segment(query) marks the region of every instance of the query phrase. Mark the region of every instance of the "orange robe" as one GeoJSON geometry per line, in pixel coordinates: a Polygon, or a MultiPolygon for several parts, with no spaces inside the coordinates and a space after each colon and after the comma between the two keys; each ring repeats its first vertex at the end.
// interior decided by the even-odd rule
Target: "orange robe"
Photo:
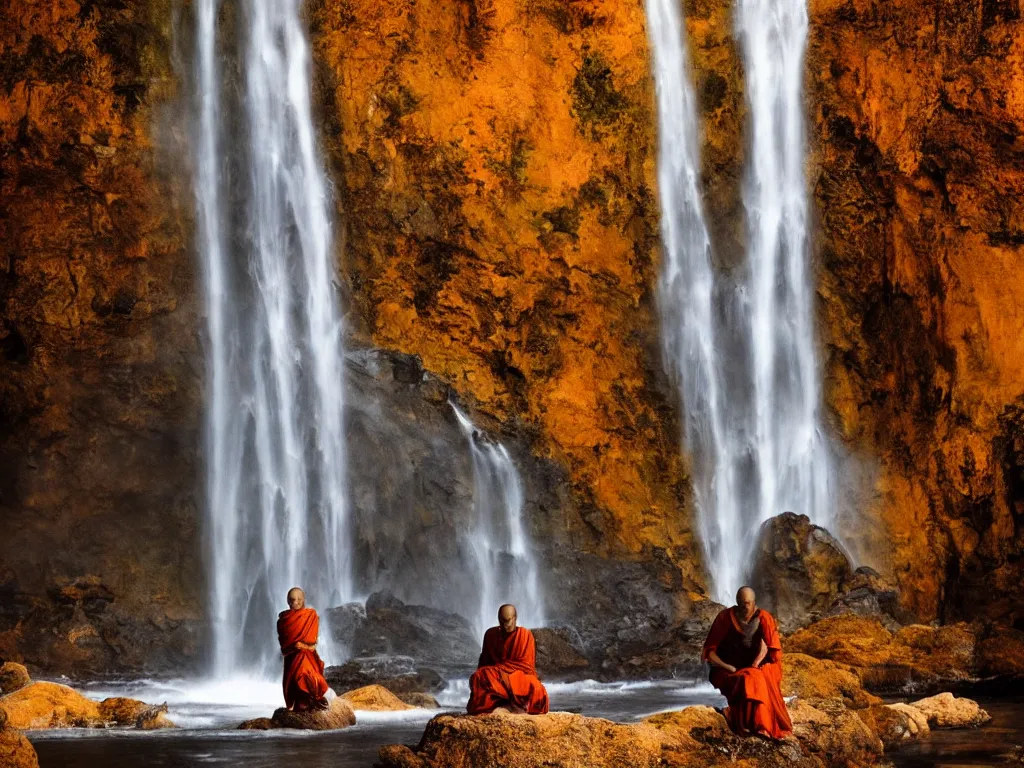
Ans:
{"type": "Polygon", "coordinates": [[[737,669],[733,674],[713,664],[710,674],[710,681],[728,700],[727,718],[732,729],[742,735],[762,732],[780,740],[792,732],[792,724],[781,692],[782,666],[781,662],[782,654],[780,639],[774,619],[768,612],[758,609],[760,624],[748,647],[732,608],[720,612],[714,621],[704,645],[702,656],[706,662],[714,650],[721,660],[737,669]],[[759,653],[761,639],[767,647],[767,656],[758,668],[752,666],[759,653]]]}
{"type": "Polygon", "coordinates": [[[472,715],[489,713],[500,707],[517,707],[531,714],[546,714],[549,709],[548,693],[536,674],[535,661],[535,642],[532,632],[528,629],[518,626],[511,634],[505,634],[500,627],[492,627],[486,631],[477,671],[470,677],[470,698],[466,709],[472,715]]]}
{"type": "Polygon", "coordinates": [[[295,649],[296,642],[315,644],[319,633],[319,620],[316,611],[310,607],[297,610],[287,610],[280,613],[277,625],[278,637],[284,659],[283,689],[286,706],[297,711],[301,711],[327,707],[325,696],[329,686],[323,675],[324,663],[315,650],[295,649]]]}

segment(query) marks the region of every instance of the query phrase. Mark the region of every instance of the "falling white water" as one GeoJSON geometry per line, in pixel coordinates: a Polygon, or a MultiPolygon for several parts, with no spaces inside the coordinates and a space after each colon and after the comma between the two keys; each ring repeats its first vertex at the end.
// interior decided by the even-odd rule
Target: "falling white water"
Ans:
{"type": "Polygon", "coordinates": [[[739,0],[753,129],[752,164],[745,193],[749,222],[748,281],[736,286],[714,273],[711,245],[700,199],[697,117],[679,3],[674,0],[647,0],[648,26],[653,48],[660,137],[658,171],[664,252],[659,298],[665,359],[684,405],[684,441],[693,460],[692,477],[699,529],[715,599],[730,604],[737,588],[745,581],[758,528],[767,519],[786,510],[807,514],[820,525],[828,525],[828,460],[819,423],[820,394],[806,259],[807,201],[803,174],[802,61],[807,22],[802,0],[739,0]]]}
{"type": "MultiPolygon", "coordinates": [[[[211,583],[215,675],[226,676],[246,668],[268,673],[280,666],[274,623],[291,586],[303,586],[309,605],[324,609],[351,599],[343,423],[342,329],[335,286],[329,198],[317,149],[310,103],[310,54],[300,15],[300,0],[265,0],[245,4],[242,108],[235,136],[224,136],[225,108],[220,68],[230,66],[218,53],[217,0],[200,0],[197,6],[195,180],[207,315],[206,502],[212,546],[211,583]]],[[[320,654],[330,656],[329,635],[322,614],[320,654]]]]}
{"type": "Polygon", "coordinates": [[[520,476],[505,446],[492,440],[478,429],[455,405],[451,404],[459,424],[467,438],[471,454],[474,486],[473,495],[475,526],[469,533],[468,539],[478,570],[480,603],[475,616],[469,616],[481,636],[486,629],[496,625],[498,608],[506,602],[516,605],[520,625],[530,628],[542,627],[544,619],[543,599],[535,554],[523,526],[524,494],[520,476]]]}

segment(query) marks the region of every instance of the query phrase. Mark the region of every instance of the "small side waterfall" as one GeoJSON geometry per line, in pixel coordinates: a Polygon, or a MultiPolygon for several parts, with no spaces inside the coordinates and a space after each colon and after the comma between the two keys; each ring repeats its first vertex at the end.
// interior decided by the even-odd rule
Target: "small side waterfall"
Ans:
{"type": "MultiPolygon", "coordinates": [[[[212,542],[211,583],[215,675],[226,676],[243,668],[276,671],[279,661],[273,624],[291,586],[305,587],[310,605],[323,609],[351,599],[345,471],[342,328],[337,295],[330,219],[331,203],[317,151],[310,101],[310,54],[300,16],[300,0],[264,0],[245,4],[241,23],[243,110],[230,116],[239,124],[230,138],[222,134],[228,117],[222,83],[226,57],[218,55],[218,0],[199,0],[196,9],[196,122],[194,142],[199,251],[203,267],[207,316],[206,505],[212,542]]],[[[321,653],[329,655],[329,631],[321,627],[321,653]]]]}
{"type": "Polygon", "coordinates": [[[544,607],[536,557],[523,525],[524,495],[520,476],[505,446],[482,433],[453,403],[453,411],[466,437],[471,453],[474,485],[473,498],[475,526],[467,537],[478,569],[480,599],[476,615],[471,615],[481,636],[486,629],[496,624],[498,607],[504,603],[516,604],[520,625],[530,628],[543,626],[544,607]]]}
{"type": "Polygon", "coordinates": [[[692,89],[680,4],[672,0],[647,0],[648,27],[653,49],[659,121],[658,171],[664,253],[658,296],[666,367],[678,386],[684,410],[684,442],[693,460],[693,486],[699,529],[715,599],[729,604],[744,579],[758,528],[766,519],[787,510],[803,513],[827,528],[830,522],[829,457],[820,421],[821,391],[814,343],[813,316],[807,259],[807,213],[802,106],[803,53],[808,32],[804,0],[739,0],[739,15],[752,127],[751,163],[744,195],[748,219],[747,271],[738,285],[714,273],[708,230],[701,206],[698,157],[699,123],[692,89]]]}

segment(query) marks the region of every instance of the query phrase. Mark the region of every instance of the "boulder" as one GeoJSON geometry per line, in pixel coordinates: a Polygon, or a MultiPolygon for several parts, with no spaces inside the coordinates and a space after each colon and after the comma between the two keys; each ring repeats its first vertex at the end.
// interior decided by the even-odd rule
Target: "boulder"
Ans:
{"type": "Polygon", "coordinates": [[[930,728],[958,728],[978,726],[991,720],[991,716],[974,701],[970,699],[957,697],[947,691],[931,697],[912,702],[910,706],[922,712],[926,718],[930,728]]]}
{"type": "Polygon", "coordinates": [[[428,693],[411,692],[409,693],[396,694],[401,701],[415,708],[430,709],[440,709],[441,706],[436,698],[428,693]]]}
{"type": "Polygon", "coordinates": [[[416,666],[414,660],[407,656],[378,656],[374,657],[358,657],[350,660],[343,665],[328,667],[325,671],[325,677],[333,689],[340,694],[353,689],[374,684],[382,685],[396,694],[420,692],[437,693],[445,687],[445,680],[439,673],[429,668],[416,666]]]}
{"type": "Polygon", "coordinates": [[[905,715],[908,719],[908,726],[916,738],[922,738],[930,733],[927,716],[920,710],[906,703],[894,703],[886,706],[905,715]]]}
{"type": "Polygon", "coordinates": [[[243,722],[236,728],[239,730],[271,730],[276,727],[272,718],[263,717],[249,720],[243,722]]]}
{"type": "Polygon", "coordinates": [[[898,709],[885,705],[877,705],[857,710],[856,713],[881,741],[886,750],[918,740],[929,732],[926,720],[922,718],[920,712],[916,712],[916,717],[909,714],[902,709],[898,709]],[[920,725],[923,721],[923,731],[920,725]]]}
{"type": "Polygon", "coordinates": [[[784,697],[795,696],[813,701],[819,699],[839,699],[849,708],[863,708],[882,703],[880,699],[864,690],[858,677],[850,671],[848,666],[831,661],[819,659],[800,653],[788,653],[783,656],[783,672],[782,689],[784,697]]]}
{"type": "Polygon", "coordinates": [[[976,650],[976,670],[981,677],[1001,677],[1024,678],[1024,632],[1010,628],[999,627],[978,642],[976,650]]]}
{"type": "Polygon", "coordinates": [[[825,614],[841,594],[841,585],[853,577],[853,569],[841,545],[827,530],[812,524],[807,516],[787,512],[767,520],[761,527],[755,549],[752,584],[758,596],[758,602],[775,616],[782,631],[789,632],[825,614]]]}
{"type": "Polygon", "coordinates": [[[898,604],[898,592],[895,586],[885,579],[875,570],[865,565],[856,569],[851,575],[840,582],[838,595],[833,601],[826,614],[830,616],[848,613],[879,618],[889,628],[896,626],[895,618],[900,612],[898,604]]]}
{"type": "Polygon", "coordinates": [[[271,723],[270,728],[261,728],[264,718],[247,721],[240,725],[240,729],[248,730],[291,729],[323,731],[342,729],[356,724],[356,717],[351,705],[340,697],[332,699],[329,709],[303,712],[290,711],[284,708],[278,708],[270,719],[271,723]]]}
{"type": "Polygon", "coordinates": [[[794,727],[794,736],[798,739],[806,754],[818,758],[824,765],[858,768],[875,764],[882,756],[884,749],[882,741],[868,725],[854,712],[848,709],[839,700],[818,700],[812,705],[806,701],[798,699],[788,707],[794,727]]]}
{"type": "Polygon", "coordinates": [[[38,758],[33,746],[17,729],[6,727],[2,724],[3,717],[2,710],[0,710],[0,765],[4,768],[39,768],[38,758]]]}
{"type": "Polygon", "coordinates": [[[34,682],[0,699],[0,709],[6,713],[10,726],[22,730],[74,727],[106,727],[112,725],[138,728],[147,730],[176,727],[166,716],[167,705],[151,706],[133,699],[117,697],[97,702],[66,686],[50,682],[34,682]]]}
{"type": "Polygon", "coordinates": [[[448,768],[455,765],[464,768],[489,768],[496,765],[505,768],[546,768],[553,766],[599,768],[655,768],[661,764],[662,735],[657,729],[647,724],[625,725],[568,713],[555,713],[537,716],[500,714],[483,716],[440,714],[428,723],[422,738],[417,747],[392,745],[380,748],[378,764],[384,768],[448,768]]]}
{"type": "Polygon", "coordinates": [[[571,643],[569,630],[559,628],[540,628],[532,630],[536,643],[536,664],[538,672],[542,678],[560,680],[583,679],[590,667],[590,663],[580,650],[571,643]]]}
{"type": "Polygon", "coordinates": [[[402,711],[415,708],[404,702],[388,689],[379,685],[370,685],[347,692],[340,696],[355,710],[374,711],[402,711]]]}
{"type": "Polygon", "coordinates": [[[328,612],[333,637],[348,648],[354,657],[402,656],[414,658],[426,667],[448,670],[467,670],[474,667],[480,652],[480,641],[469,621],[462,616],[422,605],[407,605],[388,592],[377,592],[370,595],[365,604],[365,617],[360,618],[356,609],[350,604],[328,612]]]}
{"type": "Polygon", "coordinates": [[[26,686],[32,681],[27,670],[23,665],[15,662],[5,662],[0,667],[0,695],[6,695],[26,686]]]}

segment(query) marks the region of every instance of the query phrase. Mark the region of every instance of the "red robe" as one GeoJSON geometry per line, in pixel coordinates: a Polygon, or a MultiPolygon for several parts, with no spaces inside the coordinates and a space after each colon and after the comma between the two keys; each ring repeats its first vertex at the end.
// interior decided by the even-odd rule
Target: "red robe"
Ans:
{"type": "Polygon", "coordinates": [[[711,652],[715,651],[721,660],[737,669],[734,674],[712,664],[709,681],[728,699],[727,718],[732,729],[739,734],[765,733],[780,740],[792,732],[792,724],[781,693],[782,667],[781,663],[782,653],[780,640],[774,618],[767,612],[759,609],[760,624],[749,647],[744,644],[744,638],[731,608],[720,612],[713,623],[703,648],[702,658],[707,661],[711,652]],[[764,660],[758,668],[752,666],[760,650],[761,639],[769,650],[764,660]]]}
{"type": "Polygon", "coordinates": [[[472,715],[489,713],[500,707],[517,707],[531,714],[546,714],[549,709],[548,693],[536,675],[535,660],[535,642],[532,632],[528,629],[518,626],[511,634],[505,634],[500,627],[492,627],[486,631],[477,671],[470,677],[470,698],[466,709],[472,715]]]}
{"type": "Polygon", "coordinates": [[[319,621],[316,611],[310,607],[297,610],[287,610],[280,613],[277,625],[279,641],[284,658],[283,691],[287,708],[301,711],[327,707],[325,696],[329,686],[323,675],[324,663],[315,650],[295,649],[295,643],[316,644],[319,632],[319,621]]]}

